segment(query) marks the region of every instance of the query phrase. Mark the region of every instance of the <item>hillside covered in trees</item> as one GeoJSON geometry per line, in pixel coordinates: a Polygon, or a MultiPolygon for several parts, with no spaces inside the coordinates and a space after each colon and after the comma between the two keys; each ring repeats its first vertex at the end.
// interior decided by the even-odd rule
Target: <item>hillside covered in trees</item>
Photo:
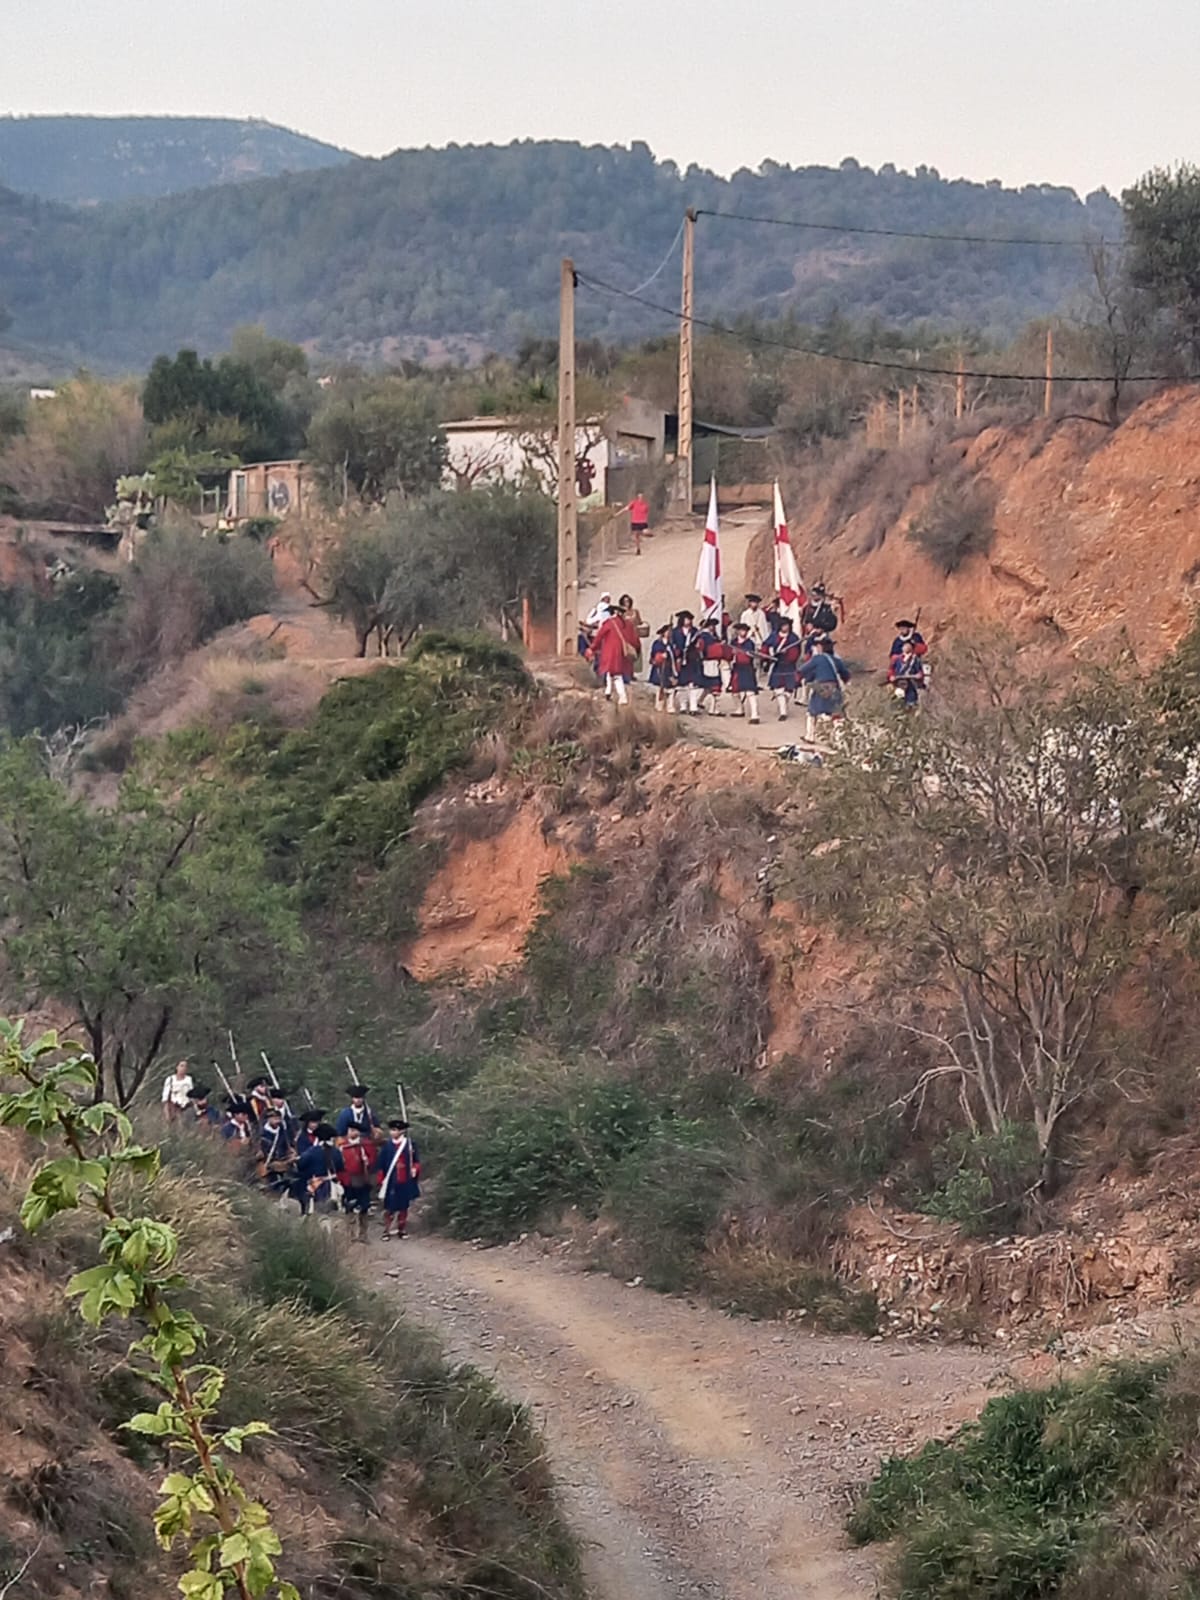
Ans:
{"type": "Polygon", "coordinates": [[[11,189],[78,205],[158,197],[186,190],[290,172],[303,172],[348,161],[350,152],[261,120],[176,116],[11,116],[0,117],[0,183],[11,189]]]}
{"type": "MultiPolygon", "coordinates": [[[[129,368],[178,343],[218,349],[238,323],[262,322],[274,333],[317,346],[326,357],[469,355],[551,329],[555,319],[559,257],[568,253],[584,271],[622,289],[634,289],[653,273],[673,243],[686,207],[806,222],[806,229],[701,216],[697,244],[697,308],[702,315],[792,315],[811,324],[836,316],[909,325],[922,321],[1002,335],[1077,298],[1089,275],[1087,251],[1054,244],[969,244],[837,231],[845,227],[1038,240],[1113,237],[1121,225],[1118,202],[1102,191],[1081,200],[1070,189],[944,180],[932,169],[790,167],[769,161],[728,178],[656,160],[644,143],[630,149],[528,141],[509,145],[399,151],[387,157],[145,202],[82,211],[0,191],[0,253],[7,263],[0,298],[12,318],[11,338],[60,350],[66,358],[129,368]]],[[[666,315],[590,289],[579,298],[580,332],[611,339],[668,332],[666,315]]],[[[671,263],[646,293],[668,307],[677,299],[677,264],[671,263]]]]}

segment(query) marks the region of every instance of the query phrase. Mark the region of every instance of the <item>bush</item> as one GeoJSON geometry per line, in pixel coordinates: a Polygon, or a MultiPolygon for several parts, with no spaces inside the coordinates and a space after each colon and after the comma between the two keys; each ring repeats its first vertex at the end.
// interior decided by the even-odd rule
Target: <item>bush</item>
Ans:
{"type": "Polygon", "coordinates": [[[922,1198],[922,1206],[929,1214],[958,1224],[966,1233],[980,1236],[1004,1234],[1018,1229],[1024,1220],[1029,1196],[1038,1181],[1039,1163],[1035,1130],[1028,1124],[1006,1122],[997,1134],[957,1132],[932,1153],[938,1185],[922,1198]]]}
{"type": "Polygon", "coordinates": [[[986,554],[991,548],[995,535],[995,491],[988,485],[957,474],[943,480],[938,486],[925,510],[909,524],[908,537],[947,575],[954,573],[970,556],[986,554]]]}
{"type": "Polygon", "coordinates": [[[1169,1445],[1167,1396],[1170,1362],[1113,1364],[1079,1381],[995,1399],[949,1443],[932,1442],[911,1458],[889,1458],[860,1499],[848,1521],[849,1536],[858,1544],[901,1536],[895,1584],[906,1600],[955,1600],[968,1596],[994,1600],[1043,1600],[1081,1562],[1107,1513],[1121,1494],[1135,1492],[1145,1470],[1169,1445]]]}
{"type": "Polygon", "coordinates": [[[135,680],[189,652],[224,628],[270,608],[276,591],[270,556],[250,540],[224,542],[187,530],[153,535],[146,541],[126,579],[116,625],[111,632],[111,653],[128,678],[135,680]]]}
{"type": "Polygon", "coordinates": [[[546,1213],[572,1205],[595,1211],[613,1167],[645,1145],[657,1112],[636,1087],[618,1082],[569,1083],[555,1094],[543,1093],[539,1099],[522,1092],[504,1104],[500,1096],[483,1101],[478,1083],[467,1092],[473,1105],[473,1124],[449,1134],[441,1148],[445,1165],[437,1196],[437,1215],[455,1234],[497,1241],[534,1226],[546,1213]]]}

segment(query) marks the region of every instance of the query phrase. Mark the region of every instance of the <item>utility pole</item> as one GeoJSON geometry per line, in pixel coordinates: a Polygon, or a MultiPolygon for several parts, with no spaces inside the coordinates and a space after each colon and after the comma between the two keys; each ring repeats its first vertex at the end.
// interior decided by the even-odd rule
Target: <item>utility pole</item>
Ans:
{"type": "Polygon", "coordinates": [[[897,442],[903,442],[905,430],[905,408],[906,390],[902,387],[897,390],[897,442]]]}
{"type": "Polygon", "coordinates": [[[1053,385],[1054,347],[1053,326],[1048,326],[1046,333],[1045,379],[1043,407],[1043,414],[1048,417],[1051,412],[1053,385]]]}
{"type": "Polygon", "coordinates": [[[955,390],[955,420],[962,420],[965,408],[965,365],[963,351],[959,350],[955,390]]]}
{"type": "Polygon", "coordinates": [[[692,510],[693,362],[694,264],[696,210],[688,207],[685,217],[683,245],[681,311],[679,335],[679,373],[677,470],[676,497],[687,513],[692,510]]]}
{"type": "Polygon", "coordinates": [[[578,536],[575,457],[576,449],[575,384],[575,270],[571,259],[563,258],[561,265],[558,389],[557,489],[558,575],[557,627],[559,654],[572,657],[576,651],[578,624],[578,536]]]}

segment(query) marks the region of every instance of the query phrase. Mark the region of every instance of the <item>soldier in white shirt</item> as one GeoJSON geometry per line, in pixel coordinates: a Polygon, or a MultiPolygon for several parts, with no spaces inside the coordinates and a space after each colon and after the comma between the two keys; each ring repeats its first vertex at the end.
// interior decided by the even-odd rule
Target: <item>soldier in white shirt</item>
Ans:
{"type": "Polygon", "coordinates": [[[182,1059],[164,1080],[162,1092],[162,1109],[165,1120],[171,1121],[181,1116],[190,1107],[190,1097],[194,1084],[187,1061],[182,1059]]]}
{"type": "Polygon", "coordinates": [[[761,606],[761,596],[757,594],[746,594],[746,607],[741,614],[739,622],[747,626],[756,648],[761,648],[771,632],[770,624],[761,606]]]}

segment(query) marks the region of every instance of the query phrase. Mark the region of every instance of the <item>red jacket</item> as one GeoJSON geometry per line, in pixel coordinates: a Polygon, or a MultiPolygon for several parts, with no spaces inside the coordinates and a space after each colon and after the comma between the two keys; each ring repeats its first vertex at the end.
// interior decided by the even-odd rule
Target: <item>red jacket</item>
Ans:
{"type": "Polygon", "coordinates": [[[590,658],[596,660],[601,675],[622,677],[632,672],[632,663],[638,652],[639,641],[636,629],[632,622],[614,613],[602,623],[597,632],[588,653],[590,658]]]}
{"type": "Polygon", "coordinates": [[[377,1154],[374,1144],[370,1140],[360,1139],[356,1144],[344,1143],[341,1147],[341,1154],[343,1159],[342,1182],[353,1187],[358,1187],[370,1182],[377,1154]]]}

